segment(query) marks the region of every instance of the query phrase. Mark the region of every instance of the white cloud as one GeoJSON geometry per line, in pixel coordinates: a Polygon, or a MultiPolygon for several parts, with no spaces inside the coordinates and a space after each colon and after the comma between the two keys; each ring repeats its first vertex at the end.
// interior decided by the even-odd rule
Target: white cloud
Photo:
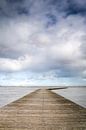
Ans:
{"type": "MultiPolygon", "coordinates": [[[[10,11],[11,10],[6,7],[5,9],[5,13],[9,14],[11,17],[13,13],[14,14],[16,14],[11,18],[5,18],[0,21],[0,72],[12,72],[14,73],[20,71],[39,72],[39,76],[39,80],[51,79],[52,80],[57,78],[58,77],[63,77],[67,76],[72,77],[76,76],[77,77],[85,77],[86,65],[86,60],[85,45],[86,41],[85,37],[86,31],[85,23],[85,19],[86,18],[81,15],[70,15],[66,17],[63,17],[66,15],[65,10],[62,14],[58,9],[56,13],[56,5],[54,8],[54,5],[49,6],[45,3],[49,3],[49,1],[48,1],[44,3],[43,1],[39,4],[38,5],[39,1],[36,1],[35,4],[32,0],[28,2],[32,3],[30,8],[28,7],[29,5],[27,0],[26,0],[24,4],[24,8],[28,10],[30,14],[26,15],[22,14],[23,15],[18,15],[16,10],[15,9],[16,5],[10,15],[10,11]],[[53,13],[56,18],[56,24],[51,25],[47,27],[48,21],[52,21],[52,16],[49,18],[45,15],[49,13],[53,15],[53,13]],[[40,73],[45,73],[43,77],[40,73]],[[50,11],[51,8],[51,13],[50,11]]],[[[26,78],[23,82],[27,84],[28,80],[26,78]]],[[[66,7],[68,3],[64,5],[66,9],[66,7]]],[[[7,6],[5,4],[4,2],[3,6],[7,6]]],[[[14,79],[13,82],[15,81],[14,79]]]]}
{"type": "Polygon", "coordinates": [[[26,69],[33,71],[41,71],[50,70],[54,69],[54,67],[58,69],[61,64],[64,64],[65,67],[69,67],[71,70],[71,67],[75,69],[76,67],[80,68],[85,69],[86,64],[86,60],[82,58],[83,53],[81,49],[82,42],[82,38],[85,34],[85,27],[84,20],[81,16],[77,16],[77,19],[75,16],[71,16],[66,19],[60,19],[60,23],[58,20],[58,23],[50,28],[45,28],[45,26],[42,22],[42,24],[38,21],[32,22],[32,23],[27,21],[24,17],[24,19],[20,18],[13,21],[8,22],[7,25],[4,25],[4,22],[0,27],[0,34],[1,38],[0,39],[1,53],[3,52],[7,54],[9,51],[8,58],[0,58],[0,66],[1,64],[0,70],[3,71],[18,71],[26,69]],[[13,56],[15,55],[14,59],[12,58],[12,54],[13,56]],[[11,51],[11,55],[10,53],[11,51]]]}

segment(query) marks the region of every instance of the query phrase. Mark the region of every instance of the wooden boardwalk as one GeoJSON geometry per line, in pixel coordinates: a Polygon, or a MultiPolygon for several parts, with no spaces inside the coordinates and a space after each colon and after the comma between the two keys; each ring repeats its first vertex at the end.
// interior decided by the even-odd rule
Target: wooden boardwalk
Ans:
{"type": "Polygon", "coordinates": [[[86,109],[77,105],[74,103],[54,93],[49,90],[38,90],[34,92],[4,107],[0,109],[0,130],[86,130],[86,109]]]}

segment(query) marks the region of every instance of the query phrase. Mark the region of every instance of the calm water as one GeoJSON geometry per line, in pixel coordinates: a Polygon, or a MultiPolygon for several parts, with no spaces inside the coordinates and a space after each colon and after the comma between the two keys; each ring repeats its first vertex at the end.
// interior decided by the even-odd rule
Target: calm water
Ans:
{"type": "Polygon", "coordinates": [[[54,92],[72,101],[86,108],[86,87],[72,87],[70,88],[57,90],[53,90],[54,92]]]}
{"type": "Polygon", "coordinates": [[[20,98],[26,95],[27,94],[28,94],[34,91],[35,89],[36,88],[22,87],[0,87],[0,107],[2,107],[20,98]]]}
{"type": "MultiPolygon", "coordinates": [[[[0,107],[2,107],[20,98],[26,95],[27,94],[28,94],[36,90],[37,88],[22,87],[0,87],[0,107]]],[[[69,99],[74,102],[86,108],[86,87],[75,87],[73,88],[74,87],[70,88],[57,90],[52,90],[55,92],[63,96],[68,99],[69,99]]]]}

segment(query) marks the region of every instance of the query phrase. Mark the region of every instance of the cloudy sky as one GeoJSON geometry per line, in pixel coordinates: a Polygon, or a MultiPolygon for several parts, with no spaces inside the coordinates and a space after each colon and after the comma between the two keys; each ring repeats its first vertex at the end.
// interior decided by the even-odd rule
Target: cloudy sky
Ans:
{"type": "Polygon", "coordinates": [[[86,0],[0,0],[0,85],[86,85],[86,0]]]}

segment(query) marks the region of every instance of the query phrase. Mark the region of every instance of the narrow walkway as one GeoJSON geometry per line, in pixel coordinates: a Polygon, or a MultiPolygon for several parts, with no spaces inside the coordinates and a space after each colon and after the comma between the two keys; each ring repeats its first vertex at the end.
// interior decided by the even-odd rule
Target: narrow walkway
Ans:
{"type": "Polygon", "coordinates": [[[0,130],[86,130],[86,109],[58,95],[54,93],[49,90],[38,90],[34,92],[6,106],[1,109],[0,110],[0,130]]]}

